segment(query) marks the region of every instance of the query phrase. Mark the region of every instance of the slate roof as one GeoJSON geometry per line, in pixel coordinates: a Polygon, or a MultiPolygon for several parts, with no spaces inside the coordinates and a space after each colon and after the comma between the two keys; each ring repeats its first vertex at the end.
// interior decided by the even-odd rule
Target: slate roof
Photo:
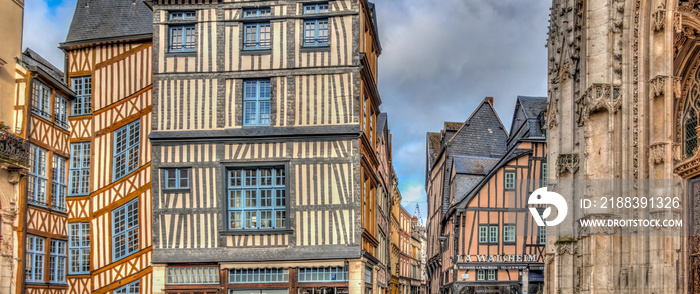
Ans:
{"type": "Polygon", "coordinates": [[[537,118],[542,111],[546,111],[547,103],[547,97],[518,96],[518,99],[521,103],[522,108],[524,111],[527,118],[537,118]]]}
{"type": "Polygon", "coordinates": [[[21,62],[23,67],[32,70],[29,68],[34,67],[39,68],[56,80],[65,85],[64,77],[64,73],[41,56],[30,48],[27,48],[22,54],[21,62]]]}
{"type": "Polygon", "coordinates": [[[126,39],[130,36],[148,35],[152,35],[153,25],[153,11],[141,0],[78,0],[68,34],[65,41],[62,46],[74,45],[99,41],[104,41],[126,39]]]}
{"type": "Polygon", "coordinates": [[[482,102],[454,135],[449,139],[448,143],[451,148],[450,153],[454,155],[465,155],[485,157],[499,157],[506,153],[506,143],[508,135],[493,107],[490,103],[487,97],[482,102]]]}
{"type": "Polygon", "coordinates": [[[464,174],[481,175],[485,175],[499,162],[499,158],[485,157],[470,156],[460,155],[453,156],[454,162],[453,168],[454,168],[456,173],[464,174]]]}
{"type": "Polygon", "coordinates": [[[377,44],[379,44],[379,52],[381,52],[382,48],[379,35],[378,25],[376,12],[375,5],[373,2],[368,2],[368,7],[371,12],[371,15],[373,20],[373,24],[375,31],[377,39],[377,44]]]}
{"type": "Polygon", "coordinates": [[[459,130],[464,123],[462,122],[444,122],[444,129],[447,130],[459,130]]]}
{"type": "Polygon", "coordinates": [[[510,145],[514,144],[518,139],[526,137],[543,137],[544,135],[542,128],[543,122],[540,120],[544,118],[539,115],[547,111],[547,97],[540,97],[518,96],[517,99],[510,133],[511,133],[510,145]]]}
{"type": "Polygon", "coordinates": [[[378,115],[377,116],[377,129],[379,132],[383,131],[387,122],[387,113],[386,113],[383,112],[378,115]]]}

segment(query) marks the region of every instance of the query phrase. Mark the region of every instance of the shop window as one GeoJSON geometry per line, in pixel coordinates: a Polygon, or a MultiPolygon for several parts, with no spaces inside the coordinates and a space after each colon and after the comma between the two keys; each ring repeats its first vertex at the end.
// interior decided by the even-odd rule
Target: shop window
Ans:
{"type": "Polygon", "coordinates": [[[289,277],[288,270],[280,268],[266,268],[264,269],[232,269],[229,274],[229,283],[266,283],[289,282],[289,277]]]}
{"type": "Polygon", "coordinates": [[[317,267],[313,268],[299,268],[298,275],[298,282],[327,282],[348,281],[348,276],[349,276],[347,267],[317,267]]]}
{"type": "Polygon", "coordinates": [[[166,284],[171,285],[184,285],[207,284],[219,284],[219,267],[168,267],[166,275],[166,284]]]}

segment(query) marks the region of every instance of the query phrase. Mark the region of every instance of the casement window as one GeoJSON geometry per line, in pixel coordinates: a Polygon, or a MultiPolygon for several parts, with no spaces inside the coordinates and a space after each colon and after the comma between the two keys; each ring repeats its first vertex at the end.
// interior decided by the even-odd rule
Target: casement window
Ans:
{"type": "Polygon", "coordinates": [[[84,274],[90,272],[90,240],[89,238],[90,234],[89,223],[86,222],[82,223],[69,223],[69,274],[84,274]]]}
{"type": "Polygon", "coordinates": [[[52,187],[52,205],[53,209],[61,211],[66,211],[66,195],[67,191],[66,178],[66,159],[60,156],[54,154],[53,157],[52,187]]]}
{"type": "Polygon", "coordinates": [[[66,242],[59,240],[51,240],[50,245],[50,260],[49,279],[51,283],[66,283],[66,242]]]}
{"type": "Polygon", "coordinates": [[[269,22],[262,22],[260,23],[248,23],[244,25],[244,43],[243,50],[252,50],[271,49],[271,27],[269,22]]]}
{"type": "Polygon", "coordinates": [[[113,180],[118,180],[138,168],[139,164],[140,138],[140,120],[137,120],[117,130],[114,134],[114,147],[113,176],[113,180]]]}
{"type": "Polygon", "coordinates": [[[165,184],[164,189],[190,189],[189,180],[190,179],[189,172],[189,168],[169,168],[164,170],[164,182],[165,184]]]}
{"type": "Polygon", "coordinates": [[[89,194],[90,165],[91,153],[91,142],[83,142],[81,143],[75,143],[71,144],[70,173],[69,195],[72,196],[85,195],[89,194]]]}
{"type": "MultiPolygon", "coordinates": [[[[195,24],[189,23],[174,23],[169,26],[169,52],[190,52],[195,51],[195,42],[196,38],[195,31],[195,24]]],[[[196,11],[174,11],[169,13],[169,20],[174,21],[196,21],[196,11]]]]}
{"type": "Polygon", "coordinates": [[[51,118],[50,117],[50,101],[51,89],[47,86],[35,79],[32,84],[33,86],[31,104],[31,111],[36,114],[47,119],[51,118]]]}
{"type": "Polygon", "coordinates": [[[54,117],[55,124],[64,129],[69,129],[68,118],[68,100],[60,94],[56,94],[55,100],[54,117]]]}
{"type": "Polygon", "coordinates": [[[497,270],[492,269],[488,269],[490,270],[487,270],[487,280],[497,280],[497,270]]]}
{"type": "Polygon", "coordinates": [[[113,294],[139,294],[140,292],[140,281],[138,280],[117,289],[113,291],[113,294]]]}
{"type": "Polygon", "coordinates": [[[114,261],[121,259],[139,250],[139,231],[138,198],[130,202],[119,207],[112,212],[112,219],[113,229],[112,227],[113,253],[114,261]]]}
{"type": "Polygon", "coordinates": [[[196,20],[196,12],[194,11],[174,11],[169,13],[169,19],[172,20],[196,20]]]}
{"type": "Polygon", "coordinates": [[[303,10],[305,15],[310,15],[324,13],[328,13],[329,11],[329,4],[327,3],[314,3],[312,4],[306,4],[303,6],[303,10]]]}
{"type": "Polygon", "coordinates": [[[539,226],[538,229],[538,244],[545,244],[546,242],[546,226],[539,226]]]}
{"type": "Polygon", "coordinates": [[[244,168],[233,168],[228,170],[228,201],[229,229],[234,230],[257,229],[282,229],[287,228],[287,212],[285,168],[281,166],[276,167],[244,168]]]}
{"type": "Polygon", "coordinates": [[[245,18],[266,17],[271,16],[271,8],[269,7],[265,7],[261,8],[256,8],[244,9],[243,13],[243,17],[245,18]]]}
{"type": "Polygon", "coordinates": [[[42,206],[47,204],[47,198],[46,194],[47,186],[47,173],[46,169],[47,151],[34,145],[30,145],[30,163],[31,167],[28,176],[28,201],[33,204],[42,206]]]}
{"type": "MultiPolygon", "coordinates": [[[[191,52],[195,51],[195,42],[196,38],[195,31],[195,24],[191,23],[181,23],[177,22],[170,25],[169,28],[169,52],[191,52]]],[[[169,13],[169,20],[174,21],[196,21],[196,11],[174,11],[169,13]]]]}
{"type": "Polygon", "coordinates": [[[366,284],[370,284],[370,286],[373,282],[372,275],[373,271],[371,267],[366,267],[365,270],[365,274],[364,279],[366,284]]]}
{"type": "Polygon", "coordinates": [[[505,190],[515,190],[516,184],[516,173],[513,171],[506,171],[504,174],[504,186],[505,190]]]}
{"type": "Polygon", "coordinates": [[[304,21],[304,46],[310,47],[319,46],[329,46],[329,24],[328,19],[311,19],[304,21]]]}
{"type": "Polygon", "coordinates": [[[83,115],[92,113],[91,98],[91,90],[92,86],[91,81],[91,76],[85,76],[81,77],[71,78],[71,87],[76,96],[72,103],[72,115],[83,115]]]}
{"type": "Polygon", "coordinates": [[[298,282],[327,282],[348,281],[349,276],[347,267],[313,267],[309,268],[298,268],[298,282]]]}
{"type": "MultiPolygon", "coordinates": [[[[310,47],[317,46],[327,46],[329,42],[329,22],[327,18],[321,18],[317,19],[308,19],[304,21],[304,46],[310,47]]],[[[303,6],[303,11],[304,15],[315,15],[329,12],[329,7],[328,3],[314,3],[312,4],[307,4],[303,6]]]]}
{"type": "Polygon", "coordinates": [[[230,270],[229,277],[229,283],[264,283],[289,282],[289,276],[288,269],[278,268],[266,268],[264,269],[234,269],[230,270]]]}
{"type": "Polygon", "coordinates": [[[477,270],[477,275],[476,279],[481,281],[482,280],[490,280],[492,281],[497,280],[497,270],[491,269],[486,270],[480,269],[481,270],[477,270]]]}
{"type": "Polygon", "coordinates": [[[166,285],[186,285],[209,284],[219,284],[219,267],[168,267],[166,274],[166,285]]]}
{"type": "Polygon", "coordinates": [[[479,237],[478,235],[479,244],[497,244],[498,242],[498,236],[499,226],[497,225],[479,225],[478,229],[479,237]]]}
{"type": "Polygon", "coordinates": [[[270,99],[271,95],[270,80],[248,80],[244,81],[243,105],[244,109],[243,118],[243,126],[269,126],[271,117],[270,110],[270,99]]]}
{"type": "Polygon", "coordinates": [[[545,162],[542,163],[541,172],[541,187],[546,187],[547,185],[547,163],[545,162]]]}
{"type": "Polygon", "coordinates": [[[514,225],[504,225],[503,228],[503,242],[506,243],[515,243],[516,241],[516,226],[514,225]]]}
{"type": "Polygon", "coordinates": [[[170,25],[170,35],[169,52],[190,52],[195,51],[195,24],[189,24],[185,25],[170,25]]]}
{"type": "Polygon", "coordinates": [[[26,253],[25,266],[25,280],[28,282],[44,282],[44,278],[43,274],[44,272],[45,250],[45,238],[31,235],[27,235],[26,253]]]}

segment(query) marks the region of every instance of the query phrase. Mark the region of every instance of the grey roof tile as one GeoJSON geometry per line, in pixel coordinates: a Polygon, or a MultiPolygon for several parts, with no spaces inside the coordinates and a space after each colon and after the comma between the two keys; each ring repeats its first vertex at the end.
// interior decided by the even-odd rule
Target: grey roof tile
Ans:
{"type": "Polygon", "coordinates": [[[141,0],[78,0],[75,11],[66,40],[64,44],[77,43],[82,43],[90,40],[111,39],[137,35],[152,34],[153,26],[153,11],[141,0]]]}
{"type": "Polygon", "coordinates": [[[485,157],[472,156],[458,155],[453,156],[454,164],[454,168],[456,173],[466,174],[481,175],[485,175],[492,169],[494,165],[498,163],[499,158],[485,157]]]}

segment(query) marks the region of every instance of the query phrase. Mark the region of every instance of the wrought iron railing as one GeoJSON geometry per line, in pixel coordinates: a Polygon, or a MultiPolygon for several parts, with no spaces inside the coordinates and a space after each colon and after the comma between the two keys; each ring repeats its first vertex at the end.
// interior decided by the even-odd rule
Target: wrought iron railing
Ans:
{"type": "Polygon", "coordinates": [[[28,166],[29,162],[29,141],[4,130],[0,130],[0,159],[9,160],[23,165],[28,166]]]}

